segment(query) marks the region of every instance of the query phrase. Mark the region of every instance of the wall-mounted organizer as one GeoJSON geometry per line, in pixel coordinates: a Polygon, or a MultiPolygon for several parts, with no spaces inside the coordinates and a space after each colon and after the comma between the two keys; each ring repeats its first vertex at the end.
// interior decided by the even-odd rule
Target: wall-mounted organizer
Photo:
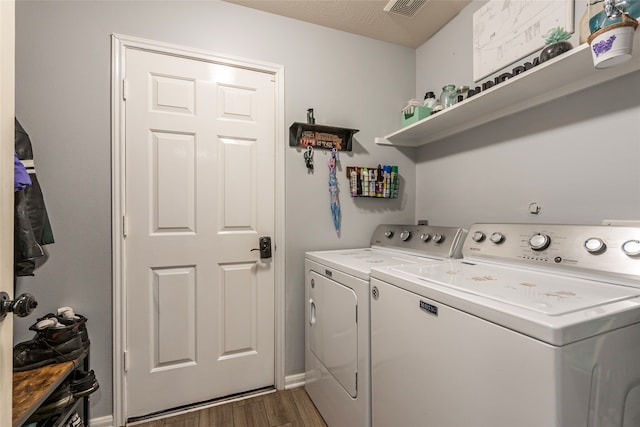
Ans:
{"type": "Polygon", "coordinates": [[[330,149],[334,148],[340,151],[352,151],[352,143],[353,135],[359,130],[346,128],[313,124],[308,123],[294,122],[290,127],[289,140],[290,146],[297,146],[318,148],[323,149],[330,149]]]}
{"type": "Polygon", "coordinates": [[[399,186],[398,166],[382,165],[372,168],[362,167],[346,167],[346,174],[350,184],[350,193],[352,197],[392,198],[397,198],[399,186]]]}

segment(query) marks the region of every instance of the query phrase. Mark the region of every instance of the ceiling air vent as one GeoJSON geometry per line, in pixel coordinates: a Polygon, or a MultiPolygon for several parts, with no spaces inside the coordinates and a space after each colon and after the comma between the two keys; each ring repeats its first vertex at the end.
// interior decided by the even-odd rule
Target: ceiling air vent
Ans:
{"type": "Polygon", "coordinates": [[[401,15],[405,16],[412,17],[427,3],[427,0],[392,0],[384,7],[384,11],[401,15]]]}

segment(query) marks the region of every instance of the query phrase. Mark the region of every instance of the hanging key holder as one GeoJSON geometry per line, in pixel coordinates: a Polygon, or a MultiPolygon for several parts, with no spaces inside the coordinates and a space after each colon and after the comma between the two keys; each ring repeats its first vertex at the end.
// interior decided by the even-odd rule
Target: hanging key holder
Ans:
{"type": "Polygon", "coordinates": [[[313,153],[313,148],[312,146],[308,146],[306,151],[303,153],[304,161],[305,159],[305,164],[308,170],[308,172],[313,172],[314,168],[313,159],[314,151],[313,153]]]}

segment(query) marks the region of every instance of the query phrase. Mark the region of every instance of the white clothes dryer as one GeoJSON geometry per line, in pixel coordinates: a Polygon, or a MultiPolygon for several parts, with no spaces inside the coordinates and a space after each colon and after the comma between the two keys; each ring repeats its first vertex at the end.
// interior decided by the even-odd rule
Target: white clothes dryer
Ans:
{"type": "Polygon", "coordinates": [[[640,425],[640,228],[603,226],[527,224],[474,224],[463,246],[463,259],[432,264],[375,268],[371,272],[372,423],[374,427],[411,427],[425,425],[444,427],[626,427],[640,425]]]}
{"type": "Polygon", "coordinates": [[[437,262],[450,258],[461,256],[461,246],[467,231],[460,228],[406,225],[379,225],[373,233],[370,248],[307,252],[305,258],[305,389],[329,427],[366,427],[371,426],[369,276],[372,267],[437,262]]]}

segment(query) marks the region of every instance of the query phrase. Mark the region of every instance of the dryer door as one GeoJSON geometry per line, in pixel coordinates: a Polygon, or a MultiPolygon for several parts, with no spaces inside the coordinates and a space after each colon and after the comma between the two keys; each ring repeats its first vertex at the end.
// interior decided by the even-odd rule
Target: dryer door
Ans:
{"type": "Polygon", "coordinates": [[[352,397],[357,397],[356,381],[358,356],[357,351],[357,296],[352,289],[311,270],[309,280],[314,281],[309,290],[309,343],[310,349],[331,374],[352,397]]]}

